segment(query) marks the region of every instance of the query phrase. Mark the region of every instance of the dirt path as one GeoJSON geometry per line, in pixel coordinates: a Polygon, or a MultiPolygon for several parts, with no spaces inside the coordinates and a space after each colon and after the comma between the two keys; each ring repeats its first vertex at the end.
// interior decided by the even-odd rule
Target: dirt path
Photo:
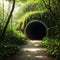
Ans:
{"type": "Polygon", "coordinates": [[[38,46],[40,42],[41,43],[43,41],[33,41],[31,40],[28,44],[23,46],[22,49],[22,54],[18,56],[16,60],[51,60],[47,55],[45,51],[47,50],[44,48],[42,48],[38,46]]]}

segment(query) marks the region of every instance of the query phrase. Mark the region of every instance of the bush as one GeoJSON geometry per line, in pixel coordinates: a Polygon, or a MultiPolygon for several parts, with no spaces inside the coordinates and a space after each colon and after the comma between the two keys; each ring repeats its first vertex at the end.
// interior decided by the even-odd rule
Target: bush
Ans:
{"type": "MultiPolygon", "coordinates": [[[[15,55],[19,53],[20,51],[20,49],[21,45],[26,44],[28,40],[27,40],[26,36],[22,33],[15,30],[11,30],[9,28],[6,32],[5,36],[3,40],[0,39],[0,60],[5,60],[7,58],[5,57],[10,57],[11,55],[15,55]],[[20,45],[20,46],[19,47],[19,45],[20,45]]],[[[3,30],[0,31],[1,32],[3,30]]],[[[0,33],[0,34],[1,34],[2,33],[0,33]]]]}
{"type": "MultiPolygon", "coordinates": [[[[42,44],[40,46],[48,48],[47,49],[47,53],[51,56],[55,57],[56,60],[59,60],[60,56],[59,58],[60,54],[60,39],[59,41],[56,37],[56,39],[52,38],[45,38],[43,43],[42,41],[42,44]]],[[[60,35],[59,34],[59,36],[60,36],[60,35]]]]}
{"type": "Polygon", "coordinates": [[[19,46],[8,43],[4,42],[2,44],[0,41],[0,60],[5,60],[6,58],[7,57],[13,55],[18,54],[19,50],[20,52],[20,47],[19,46]]]}
{"type": "Polygon", "coordinates": [[[5,37],[5,41],[9,41],[7,42],[20,45],[26,44],[28,42],[27,38],[28,39],[23,33],[15,30],[7,30],[5,37]]]}
{"type": "Polygon", "coordinates": [[[60,35],[59,36],[60,30],[60,28],[58,24],[57,26],[51,27],[49,30],[48,36],[53,38],[60,39],[59,37],[60,35]]]}

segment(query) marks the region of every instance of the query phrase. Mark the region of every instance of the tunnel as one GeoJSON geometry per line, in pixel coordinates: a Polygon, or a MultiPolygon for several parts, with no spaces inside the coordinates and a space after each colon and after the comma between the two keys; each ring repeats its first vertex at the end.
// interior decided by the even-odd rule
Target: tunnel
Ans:
{"type": "Polygon", "coordinates": [[[47,31],[48,33],[47,28],[47,27],[43,22],[35,20],[30,22],[26,25],[25,32],[25,33],[28,38],[32,40],[41,40],[45,37],[47,36],[47,31]]]}

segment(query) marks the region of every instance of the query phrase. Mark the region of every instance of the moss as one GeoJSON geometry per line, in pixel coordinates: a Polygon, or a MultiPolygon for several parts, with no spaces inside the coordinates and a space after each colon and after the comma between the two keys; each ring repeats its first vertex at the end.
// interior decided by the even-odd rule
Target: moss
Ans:
{"type": "Polygon", "coordinates": [[[20,29],[23,33],[26,26],[30,21],[34,20],[38,20],[44,22],[47,26],[49,28],[54,26],[55,25],[55,21],[51,19],[53,19],[54,18],[50,16],[50,12],[49,12],[45,10],[46,11],[31,11],[27,13],[22,17],[18,20],[17,21],[18,25],[19,23],[19,31],[20,29]]]}

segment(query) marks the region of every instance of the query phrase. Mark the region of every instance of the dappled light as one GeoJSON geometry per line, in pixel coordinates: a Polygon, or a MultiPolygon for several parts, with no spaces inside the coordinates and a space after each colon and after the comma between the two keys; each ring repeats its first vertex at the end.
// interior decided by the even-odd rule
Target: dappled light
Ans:
{"type": "Polygon", "coordinates": [[[34,40],[29,41],[33,44],[36,43],[41,43],[43,41],[39,40],[36,40],[32,41],[34,40]]]}
{"type": "Polygon", "coordinates": [[[35,58],[43,59],[46,60],[50,60],[51,58],[46,57],[48,56],[35,56],[35,58]]]}
{"type": "Polygon", "coordinates": [[[60,0],[0,0],[0,60],[60,60],[60,0]]]}
{"type": "Polygon", "coordinates": [[[22,49],[22,51],[21,60],[25,60],[23,59],[27,60],[29,59],[33,60],[31,59],[36,60],[41,60],[45,59],[49,60],[49,57],[48,59],[46,52],[45,54],[46,48],[40,48],[39,46],[35,46],[36,44],[39,45],[39,43],[43,42],[42,41],[36,40],[30,40],[29,44],[28,45],[24,45],[22,49]]]}
{"type": "Polygon", "coordinates": [[[39,48],[39,44],[43,41],[35,40],[30,40],[30,41],[27,47],[27,44],[25,48],[25,45],[23,49],[24,51],[35,52],[42,51],[46,51],[46,48],[39,48]],[[31,47],[36,47],[34,48],[31,47]]]}
{"type": "Polygon", "coordinates": [[[22,50],[27,51],[35,52],[43,50],[42,51],[45,49],[39,48],[25,48],[22,50]]]}

